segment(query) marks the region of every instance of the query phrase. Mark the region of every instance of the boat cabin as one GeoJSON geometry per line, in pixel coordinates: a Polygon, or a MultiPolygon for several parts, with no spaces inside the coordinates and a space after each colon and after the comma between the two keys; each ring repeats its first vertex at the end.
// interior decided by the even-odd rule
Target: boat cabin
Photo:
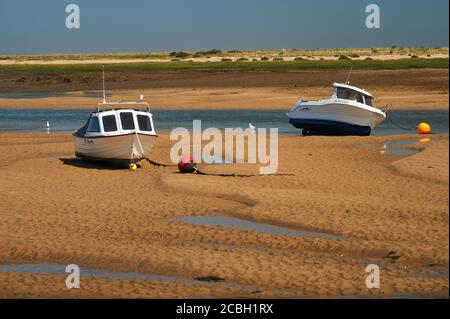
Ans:
{"type": "Polygon", "coordinates": [[[333,90],[332,99],[342,99],[354,101],[370,106],[374,106],[372,104],[373,96],[368,92],[362,89],[347,84],[333,83],[333,90]]]}
{"type": "MultiPolygon", "coordinates": [[[[98,106],[97,112],[93,112],[85,125],[77,131],[75,133],[76,136],[83,137],[93,137],[108,136],[123,135],[135,133],[150,135],[157,135],[153,123],[152,115],[149,110],[137,109],[123,108],[124,104],[130,105],[131,104],[143,104],[141,103],[116,103],[110,106],[123,106],[120,108],[107,109],[103,110],[98,106]]],[[[102,107],[106,103],[101,103],[102,107]]]]}

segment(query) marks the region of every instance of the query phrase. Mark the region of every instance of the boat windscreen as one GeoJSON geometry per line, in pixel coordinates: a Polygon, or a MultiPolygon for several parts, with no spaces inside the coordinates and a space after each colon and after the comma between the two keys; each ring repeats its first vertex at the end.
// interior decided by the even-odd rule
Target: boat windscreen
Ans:
{"type": "Polygon", "coordinates": [[[356,96],[360,94],[359,93],[355,91],[345,88],[338,88],[337,91],[337,98],[342,99],[351,100],[355,100],[356,96]]]}
{"type": "Polygon", "coordinates": [[[91,117],[89,121],[89,123],[87,128],[87,132],[100,132],[100,129],[98,117],[91,117]]]}
{"type": "Polygon", "coordinates": [[[121,112],[120,114],[120,118],[123,131],[124,130],[134,130],[135,128],[134,120],[133,118],[133,114],[130,112],[121,112]]]}
{"type": "Polygon", "coordinates": [[[352,101],[356,101],[362,104],[365,104],[371,106],[371,101],[372,99],[368,96],[364,95],[361,93],[350,89],[344,88],[338,88],[337,91],[337,98],[339,99],[343,99],[352,101]]]}
{"type": "Polygon", "coordinates": [[[102,116],[103,127],[105,132],[110,132],[117,131],[118,128],[117,127],[116,117],[117,116],[113,115],[102,116]]]}
{"type": "Polygon", "coordinates": [[[139,130],[144,131],[152,131],[152,127],[150,119],[150,117],[145,115],[137,115],[138,124],[139,126],[139,130]]]}

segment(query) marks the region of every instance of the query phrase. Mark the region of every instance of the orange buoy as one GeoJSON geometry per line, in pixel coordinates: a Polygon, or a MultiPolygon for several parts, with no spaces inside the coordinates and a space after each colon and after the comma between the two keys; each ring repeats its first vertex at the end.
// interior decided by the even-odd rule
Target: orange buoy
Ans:
{"type": "Polygon", "coordinates": [[[431,128],[429,124],[425,122],[423,122],[419,124],[417,128],[417,132],[420,134],[430,134],[431,130],[431,128]]]}

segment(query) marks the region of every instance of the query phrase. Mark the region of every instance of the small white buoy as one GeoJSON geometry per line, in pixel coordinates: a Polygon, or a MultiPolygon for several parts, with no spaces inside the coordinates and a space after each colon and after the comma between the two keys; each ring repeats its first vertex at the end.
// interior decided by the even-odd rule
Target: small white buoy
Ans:
{"type": "Polygon", "coordinates": [[[257,127],[253,126],[250,122],[249,124],[249,128],[251,132],[251,133],[255,133],[255,128],[257,127]]]}
{"type": "Polygon", "coordinates": [[[140,100],[143,101],[144,99],[144,95],[141,94],[140,96],[140,100]]]}
{"type": "Polygon", "coordinates": [[[46,128],[50,128],[50,124],[48,120],[46,123],[46,128]]]}

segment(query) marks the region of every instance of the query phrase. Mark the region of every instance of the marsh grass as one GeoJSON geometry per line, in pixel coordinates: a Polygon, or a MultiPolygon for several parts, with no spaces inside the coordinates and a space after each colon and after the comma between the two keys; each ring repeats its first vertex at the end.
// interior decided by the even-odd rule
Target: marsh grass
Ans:
{"type": "MultiPolygon", "coordinates": [[[[201,62],[190,62],[178,60],[165,62],[150,62],[116,63],[107,65],[105,70],[109,73],[114,72],[165,72],[182,71],[205,72],[244,71],[263,71],[282,72],[313,69],[348,69],[351,65],[355,69],[368,69],[383,70],[421,68],[449,68],[449,58],[435,58],[429,59],[413,58],[405,58],[396,60],[370,60],[366,59],[362,60],[312,60],[280,61],[253,61],[249,64],[247,61],[201,62]]],[[[0,72],[46,73],[65,73],[63,74],[90,72],[100,72],[103,64],[34,64],[0,65],[0,72]]]]}

